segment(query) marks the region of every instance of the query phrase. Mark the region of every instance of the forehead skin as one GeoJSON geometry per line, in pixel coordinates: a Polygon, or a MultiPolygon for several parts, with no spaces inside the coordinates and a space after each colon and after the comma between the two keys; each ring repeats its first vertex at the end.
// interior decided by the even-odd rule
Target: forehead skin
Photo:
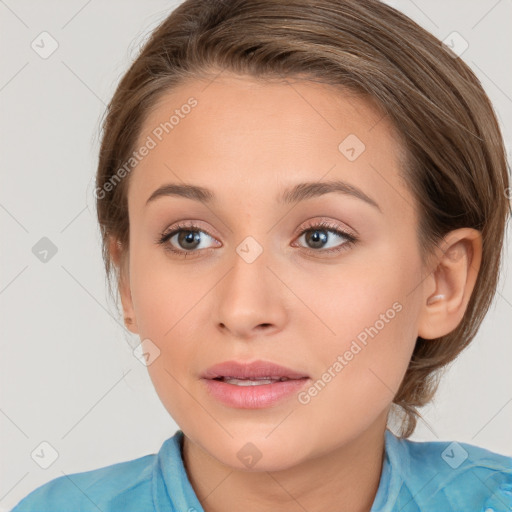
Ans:
{"type": "MultiPolygon", "coordinates": [[[[197,80],[182,85],[163,96],[146,118],[136,148],[142,147],[149,135],[156,144],[131,173],[128,197],[131,217],[152,210],[153,206],[145,207],[145,202],[155,189],[167,182],[200,184],[217,192],[218,198],[214,204],[220,209],[236,212],[232,221],[246,221],[253,207],[258,205],[276,209],[275,199],[279,191],[289,185],[304,181],[324,181],[342,179],[360,188],[380,205],[383,214],[374,220],[400,227],[405,217],[416,220],[415,202],[399,176],[401,146],[397,134],[389,120],[371,100],[322,84],[289,80],[285,82],[265,83],[252,78],[224,73],[212,82],[197,80]],[[160,142],[154,132],[191,98],[197,99],[197,104],[167,133],[160,128],[160,142]],[[350,161],[338,147],[346,138],[355,136],[366,146],[356,160],[350,161]]],[[[359,200],[348,196],[338,197],[348,204],[356,204],[359,200]]]]}

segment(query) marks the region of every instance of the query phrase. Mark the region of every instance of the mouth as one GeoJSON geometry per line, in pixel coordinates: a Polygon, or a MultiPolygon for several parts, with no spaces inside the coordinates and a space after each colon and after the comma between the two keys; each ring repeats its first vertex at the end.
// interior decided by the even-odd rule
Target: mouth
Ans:
{"type": "Polygon", "coordinates": [[[291,380],[298,380],[307,379],[307,377],[302,377],[301,379],[297,379],[285,377],[273,377],[269,376],[267,377],[248,379],[243,379],[232,377],[217,377],[211,380],[218,381],[239,386],[256,386],[276,383],[277,382],[283,382],[291,380]]]}
{"type": "Polygon", "coordinates": [[[249,363],[234,361],[229,361],[212,366],[201,375],[209,396],[226,406],[241,409],[257,409],[275,407],[303,389],[310,380],[309,376],[303,372],[262,360],[249,363]]]}
{"type": "Polygon", "coordinates": [[[207,369],[200,377],[213,380],[218,380],[232,384],[244,386],[245,385],[258,385],[269,384],[280,381],[296,380],[310,377],[303,372],[282,366],[268,361],[259,360],[248,363],[239,361],[228,361],[217,364],[207,369]]]}

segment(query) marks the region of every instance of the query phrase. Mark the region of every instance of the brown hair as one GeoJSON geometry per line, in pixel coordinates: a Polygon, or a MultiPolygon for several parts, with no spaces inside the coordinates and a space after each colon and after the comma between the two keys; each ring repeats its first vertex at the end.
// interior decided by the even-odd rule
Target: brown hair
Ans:
{"type": "Polygon", "coordinates": [[[116,173],[133,152],[145,117],[163,95],[188,79],[212,77],[224,70],[264,80],[296,77],[333,85],[374,100],[391,119],[402,141],[405,157],[401,174],[415,197],[420,215],[418,239],[424,261],[446,233],[461,227],[472,227],[482,232],[483,250],[480,271],[464,317],[456,329],[444,336],[433,340],[418,338],[407,372],[392,404],[403,413],[400,436],[407,437],[413,433],[420,413],[416,410],[430,401],[437,388],[441,369],[453,360],[473,339],[494,297],[498,281],[505,228],[510,207],[506,193],[510,184],[503,140],[492,106],[479,81],[467,65],[443,46],[438,39],[400,12],[376,0],[185,0],[154,30],[118,86],[106,112],[96,182],[97,213],[103,244],[103,256],[111,294],[111,274],[115,274],[117,286],[123,277],[124,262],[119,267],[112,264],[109,240],[117,240],[122,250],[123,262],[129,248],[129,225],[127,195],[130,174],[112,186],[116,173]]]}

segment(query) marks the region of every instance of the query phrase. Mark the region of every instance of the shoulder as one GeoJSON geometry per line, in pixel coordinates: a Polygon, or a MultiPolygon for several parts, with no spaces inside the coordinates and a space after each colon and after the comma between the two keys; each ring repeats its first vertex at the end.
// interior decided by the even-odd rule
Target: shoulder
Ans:
{"type": "Polygon", "coordinates": [[[468,512],[499,512],[512,510],[512,457],[494,452],[484,448],[464,442],[450,441],[421,442],[397,439],[401,461],[400,466],[403,480],[413,497],[415,491],[419,497],[421,488],[421,499],[428,506],[420,510],[434,510],[439,506],[451,506],[450,510],[464,510],[468,512]]]}
{"type": "Polygon", "coordinates": [[[89,471],[65,475],[54,479],[38,487],[19,502],[11,512],[62,512],[71,510],[76,511],[111,511],[152,510],[151,483],[153,465],[156,457],[155,453],[138,458],[118,463],[89,471]]]}

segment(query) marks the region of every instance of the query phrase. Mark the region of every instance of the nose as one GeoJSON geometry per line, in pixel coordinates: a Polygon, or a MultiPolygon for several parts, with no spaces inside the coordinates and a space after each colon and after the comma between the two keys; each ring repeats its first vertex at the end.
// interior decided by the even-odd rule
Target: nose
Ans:
{"type": "Polygon", "coordinates": [[[234,257],[232,266],[216,290],[215,302],[217,306],[215,311],[217,327],[224,335],[228,334],[232,337],[248,340],[263,334],[268,335],[281,331],[287,322],[287,309],[286,301],[290,299],[290,291],[286,296],[286,288],[277,275],[277,270],[269,266],[270,260],[264,251],[252,261],[237,253],[234,257]]]}

